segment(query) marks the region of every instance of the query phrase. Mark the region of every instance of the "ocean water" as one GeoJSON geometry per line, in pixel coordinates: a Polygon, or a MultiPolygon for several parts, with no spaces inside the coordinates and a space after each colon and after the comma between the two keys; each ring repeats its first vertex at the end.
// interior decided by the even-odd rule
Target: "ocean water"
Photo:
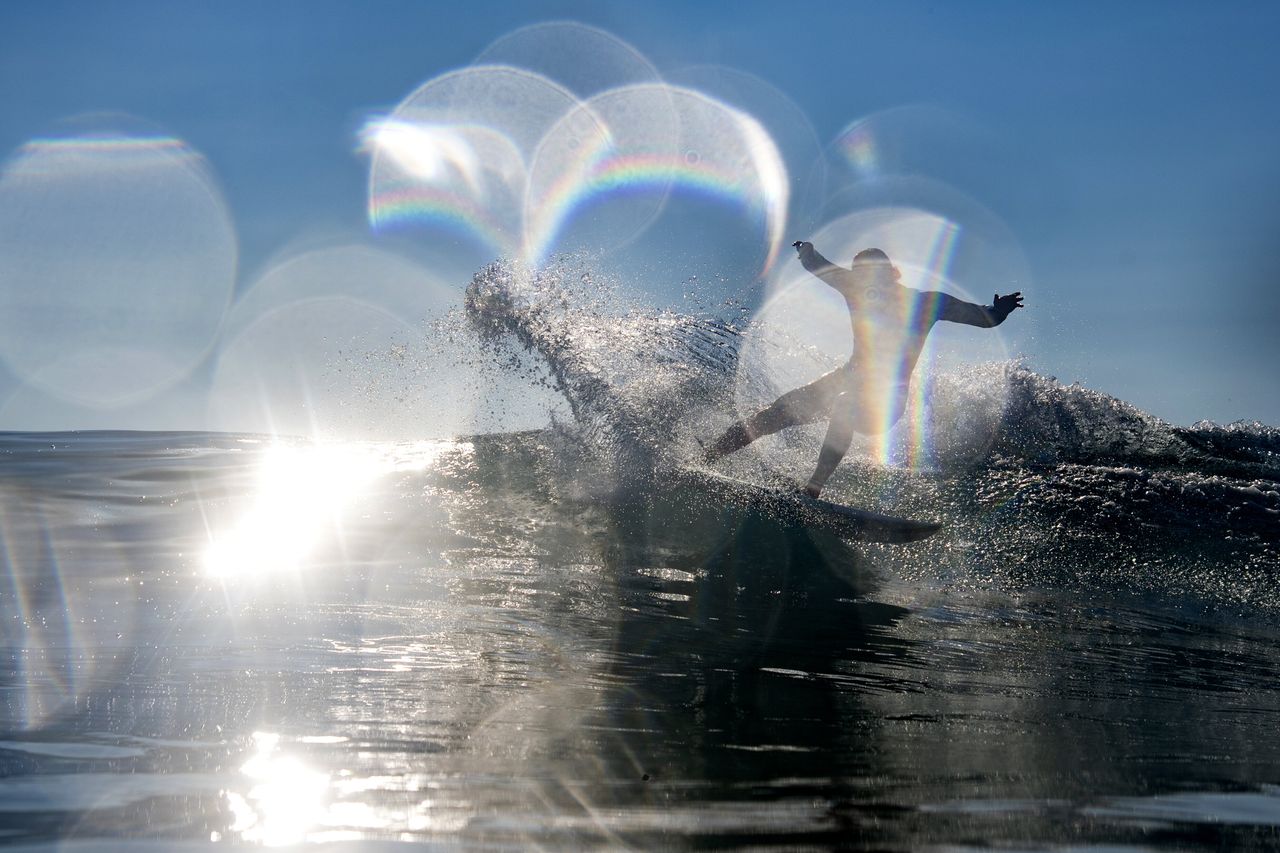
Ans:
{"type": "MultiPolygon", "coordinates": [[[[832,499],[944,523],[939,535],[907,546],[849,542],[736,508],[668,477],[718,425],[760,377],[742,377],[739,343],[751,329],[697,313],[602,312],[574,297],[566,276],[531,278],[497,265],[477,275],[460,318],[513,370],[530,371],[565,397],[565,414],[545,430],[408,441],[318,441],[220,433],[0,434],[0,844],[33,851],[305,844],[359,850],[412,842],[442,849],[1274,849],[1280,845],[1280,430],[1260,424],[1171,426],[1107,395],[1058,382],[1017,363],[986,364],[934,378],[929,409],[909,414],[932,440],[918,447],[905,427],[891,446],[856,448],[828,489],[832,499]]],[[[819,434],[799,429],[724,461],[717,469],[761,483],[808,473],[819,434]]]]}

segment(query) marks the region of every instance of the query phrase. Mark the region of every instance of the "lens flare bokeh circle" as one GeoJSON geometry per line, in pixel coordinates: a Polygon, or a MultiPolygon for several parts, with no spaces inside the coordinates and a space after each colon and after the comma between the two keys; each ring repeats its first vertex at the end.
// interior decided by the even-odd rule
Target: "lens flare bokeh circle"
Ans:
{"type": "Polygon", "coordinates": [[[7,164],[0,178],[0,355],[19,378],[62,400],[102,409],[142,400],[184,378],[209,350],[232,294],[237,267],[237,241],[224,201],[201,156],[181,140],[126,117],[86,117],[69,123],[60,133],[28,141],[7,164]]]}
{"type": "Polygon", "coordinates": [[[659,72],[643,54],[613,34],[582,23],[570,21],[552,21],[522,27],[495,40],[475,60],[474,65],[504,65],[526,69],[550,79],[581,98],[586,98],[606,90],[632,85],[663,82],[659,72]]]}
{"type": "Polygon", "coordinates": [[[450,242],[464,236],[488,253],[513,253],[521,236],[521,204],[524,194],[528,160],[547,130],[578,102],[568,90],[533,72],[505,66],[476,66],[444,74],[423,84],[387,115],[369,121],[361,133],[365,150],[371,154],[367,219],[375,230],[412,229],[424,240],[434,234],[450,242]]]}
{"type": "Polygon", "coordinates": [[[377,438],[386,406],[395,401],[380,399],[369,382],[370,357],[375,352],[392,351],[415,339],[418,332],[379,307],[348,297],[322,297],[284,305],[261,316],[223,349],[211,393],[211,418],[217,429],[322,438],[377,438]]]}
{"type": "Polygon", "coordinates": [[[555,251],[628,249],[632,276],[655,257],[675,258],[671,275],[703,265],[707,269],[723,268],[752,281],[772,266],[782,241],[789,194],[786,166],[770,135],[754,118],[693,90],[661,85],[643,85],[614,90],[593,97],[564,117],[543,139],[531,167],[525,209],[524,260],[538,267],[555,251]],[[726,218],[707,222],[722,211],[726,218]]]}
{"type": "Polygon", "coordinates": [[[337,244],[288,254],[269,266],[238,301],[226,324],[209,400],[209,419],[216,427],[229,430],[343,439],[416,439],[467,434],[495,408],[503,414],[497,425],[539,425],[545,422],[545,394],[531,393],[523,379],[500,370],[492,355],[472,339],[460,313],[461,297],[453,283],[409,258],[365,244],[337,244]]]}
{"type": "Polygon", "coordinates": [[[668,82],[696,90],[752,117],[768,132],[782,156],[790,181],[789,204],[787,219],[789,233],[807,233],[818,222],[829,189],[827,157],[817,133],[804,110],[782,91],[760,77],[739,69],[718,65],[703,64],[681,68],[668,75],[668,82]]]}

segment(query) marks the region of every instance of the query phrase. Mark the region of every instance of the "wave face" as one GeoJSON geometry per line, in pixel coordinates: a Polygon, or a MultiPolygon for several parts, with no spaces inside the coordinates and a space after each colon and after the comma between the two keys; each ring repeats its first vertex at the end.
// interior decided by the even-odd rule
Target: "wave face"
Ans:
{"type": "MultiPolygon", "coordinates": [[[[893,435],[907,432],[913,419],[930,439],[924,464],[913,466],[868,461],[855,447],[827,489],[833,499],[894,513],[943,520],[976,559],[963,570],[972,577],[1027,573],[1026,582],[1102,582],[1196,590],[1233,602],[1269,600],[1280,560],[1280,429],[1257,423],[1172,425],[1112,396],[1036,373],[1019,361],[976,365],[927,378],[929,401],[905,416],[893,435]]],[[[728,424],[739,398],[768,399],[773,390],[742,363],[743,343],[757,330],[746,320],[731,321],[701,308],[689,314],[635,308],[593,280],[585,263],[571,259],[533,275],[499,262],[478,272],[467,291],[467,317],[489,342],[543,358],[573,417],[557,430],[617,482],[644,483],[670,466],[696,464],[698,444],[728,424]]],[[[822,427],[806,427],[764,439],[716,466],[751,481],[781,483],[805,476],[816,458],[822,427]]]]}

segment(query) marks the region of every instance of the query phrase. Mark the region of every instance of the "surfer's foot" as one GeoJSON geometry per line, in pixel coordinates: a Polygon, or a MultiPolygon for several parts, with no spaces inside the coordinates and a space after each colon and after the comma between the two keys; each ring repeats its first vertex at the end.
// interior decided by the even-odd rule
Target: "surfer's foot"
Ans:
{"type": "Polygon", "coordinates": [[[726,437],[722,436],[713,443],[708,445],[698,438],[698,442],[703,452],[703,461],[707,464],[711,464],[715,462],[737,449],[738,448],[726,449],[724,446],[726,437]]]}
{"type": "Polygon", "coordinates": [[[741,421],[734,424],[727,429],[709,446],[703,445],[705,462],[709,464],[741,449],[751,443],[754,438],[746,425],[741,421]]]}
{"type": "Polygon", "coordinates": [[[822,488],[822,486],[809,482],[803,487],[802,492],[808,497],[816,499],[819,498],[822,488]]]}

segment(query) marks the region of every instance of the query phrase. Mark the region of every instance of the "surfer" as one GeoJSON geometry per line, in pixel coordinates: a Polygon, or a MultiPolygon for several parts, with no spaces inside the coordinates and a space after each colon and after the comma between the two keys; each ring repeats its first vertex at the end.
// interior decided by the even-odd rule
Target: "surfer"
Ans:
{"type": "Polygon", "coordinates": [[[882,250],[872,247],[856,253],[851,268],[837,267],[816,251],[811,242],[798,241],[793,244],[805,269],[843,295],[849,310],[853,335],[853,353],[849,361],[813,382],[784,394],[763,410],[730,426],[705,452],[708,463],[741,449],[760,437],[791,427],[829,418],[829,425],[815,470],[803,492],[816,498],[848,450],[854,432],[872,436],[889,431],[905,410],[910,377],[933,324],[941,320],[988,328],[996,326],[1023,303],[1021,292],[994,296],[991,307],[972,304],[938,291],[918,291],[900,284],[901,274],[882,250]]]}

